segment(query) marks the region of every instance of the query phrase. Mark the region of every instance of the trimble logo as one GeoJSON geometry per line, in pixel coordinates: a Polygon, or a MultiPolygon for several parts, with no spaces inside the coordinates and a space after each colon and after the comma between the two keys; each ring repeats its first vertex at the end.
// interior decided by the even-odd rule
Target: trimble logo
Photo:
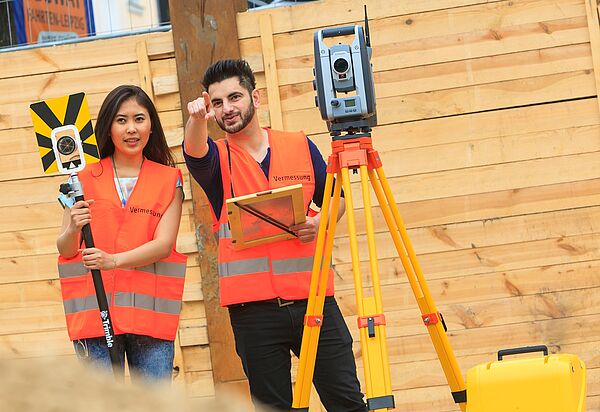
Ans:
{"type": "Polygon", "coordinates": [[[100,313],[103,327],[107,344],[107,347],[110,348],[113,346],[113,337],[111,333],[110,335],[110,321],[108,317],[108,312],[106,311],[101,311],[100,313]]]}

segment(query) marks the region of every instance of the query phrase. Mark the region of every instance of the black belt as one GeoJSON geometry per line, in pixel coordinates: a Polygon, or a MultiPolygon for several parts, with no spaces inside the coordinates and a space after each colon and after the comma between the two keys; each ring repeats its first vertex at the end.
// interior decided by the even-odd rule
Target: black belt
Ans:
{"type": "Polygon", "coordinates": [[[259,304],[275,304],[279,306],[279,307],[283,307],[292,305],[296,303],[305,302],[307,301],[307,299],[293,300],[289,300],[277,297],[273,299],[258,301],[247,302],[236,304],[228,305],[228,308],[233,308],[259,304]]]}

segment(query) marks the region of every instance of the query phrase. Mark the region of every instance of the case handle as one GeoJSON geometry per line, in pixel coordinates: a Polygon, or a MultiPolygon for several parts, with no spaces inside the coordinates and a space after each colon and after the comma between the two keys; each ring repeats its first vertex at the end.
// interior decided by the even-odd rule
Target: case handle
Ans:
{"type": "Polygon", "coordinates": [[[539,345],[537,346],[519,347],[517,348],[505,349],[498,351],[498,360],[501,361],[503,356],[519,354],[529,353],[541,351],[544,353],[544,356],[548,356],[548,350],[547,346],[543,345],[539,345]]]}

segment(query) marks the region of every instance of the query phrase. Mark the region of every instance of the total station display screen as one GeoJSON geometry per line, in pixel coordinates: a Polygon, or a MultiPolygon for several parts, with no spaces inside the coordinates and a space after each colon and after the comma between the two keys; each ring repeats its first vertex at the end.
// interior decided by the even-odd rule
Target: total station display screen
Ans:
{"type": "Polygon", "coordinates": [[[356,101],[354,100],[346,100],[344,101],[345,103],[345,107],[355,107],[356,105],[356,101]]]}

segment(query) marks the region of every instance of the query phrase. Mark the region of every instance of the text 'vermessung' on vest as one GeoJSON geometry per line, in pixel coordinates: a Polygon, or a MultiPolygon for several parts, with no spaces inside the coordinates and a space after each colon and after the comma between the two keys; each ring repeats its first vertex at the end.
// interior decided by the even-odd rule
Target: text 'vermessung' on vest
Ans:
{"type": "Polygon", "coordinates": [[[144,208],[140,208],[131,206],[129,209],[130,213],[141,213],[150,215],[154,217],[160,218],[162,217],[162,213],[150,209],[144,208]]]}

